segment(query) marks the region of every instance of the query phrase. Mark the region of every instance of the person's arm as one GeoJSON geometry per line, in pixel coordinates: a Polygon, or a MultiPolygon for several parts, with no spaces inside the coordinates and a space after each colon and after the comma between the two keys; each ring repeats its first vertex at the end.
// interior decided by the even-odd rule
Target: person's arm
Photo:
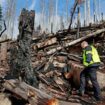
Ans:
{"type": "Polygon", "coordinates": [[[86,62],[90,63],[92,60],[92,49],[89,45],[86,49],[86,62]]]}

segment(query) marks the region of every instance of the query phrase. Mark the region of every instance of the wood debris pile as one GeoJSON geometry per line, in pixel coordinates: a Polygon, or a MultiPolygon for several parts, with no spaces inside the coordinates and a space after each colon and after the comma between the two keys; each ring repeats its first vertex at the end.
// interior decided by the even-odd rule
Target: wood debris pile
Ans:
{"type": "MultiPolygon", "coordinates": [[[[35,15],[33,11],[30,12],[23,9],[23,12],[21,13],[19,25],[19,36],[17,41],[15,42],[11,42],[10,47],[8,51],[10,57],[9,61],[10,69],[10,74],[15,77],[19,79],[19,81],[6,81],[3,83],[3,87],[7,90],[13,93],[18,97],[23,99],[31,104],[31,105],[54,105],[53,104],[47,104],[50,103],[50,99],[56,102],[57,104],[54,104],[55,105],[59,105],[57,102],[57,100],[52,97],[54,97],[62,100],[74,102],[81,103],[81,101],[87,105],[94,104],[78,96],[75,97],[71,95],[72,89],[77,88],[78,90],[80,82],[79,79],[79,75],[83,67],[81,63],[82,58],[81,56],[81,52],[80,43],[85,40],[86,40],[91,44],[95,45],[97,48],[99,52],[103,65],[103,66],[99,68],[104,70],[102,72],[98,72],[98,80],[100,85],[102,89],[105,89],[105,85],[103,81],[105,80],[105,75],[104,67],[105,59],[104,61],[105,48],[104,50],[105,42],[105,24],[104,22],[100,24],[96,25],[92,25],[87,27],[84,27],[80,28],[79,36],[81,37],[77,38],[78,30],[79,29],[71,29],[69,33],[68,30],[63,30],[59,31],[55,34],[48,34],[44,33],[40,36],[36,35],[31,36],[32,34],[33,29],[34,25],[33,18],[35,15]],[[31,82],[35,84],[34,86],[38,88],[38,89],[31,87],[33,86],[27,85],[32,83],[31,82]],[[73,68],[73,64],[77,64],[77,68],[73,68]],[[26,83],[29,83],[27,84],[22,81],[28,82],[26,83]],[[44,90],[46,94],[43,93],[44,90]],[[27,17],[25,15],[26,13],[27,17]],[[45,95],[48,94],[50,95],[45,95]]],[[[60,101],[60,105],[63,105],[65,103],[60,101]]]]}
{"type": "MultiPolygon", "coordinates": [[[[94,29],[93,27],[87,30],[88,29],[81,29],[81,33],[84,33],[83,36],[80,34],[81,36],[80,38],[76,39],[75,40],[76,34],[76,29],[71,30],[71,32],[67,34],[66,31],[59,32],[56,34],[47,34],[49,35],[44,34],[43,36],[37,36],[33,38],[32,37],[31,46],[31,59],[34,75],[36,76],[38,83],[38,88],[43,96],[42,91],[43,91],[51,96],[56,98],[74,103],[83,103],[92,104],[95,102],[88,102],[88,99],[85,99],[78,96],[73,96],[71,95],[72,89],[76,88],[77,90],[79,87],[80,82],[79,79],[79,75],[83,67],[81,63],[81,51],[80,45],[81,41],[86,40],[90,42],[88,43],[92,43],[97,47],[100,54],[101,58],[104,64],[104,48],[100,46],[104,45],[103,46],[105,45],[104,40],[105,31],[104,27],[98,28],[97,29],[95,25],[94,29]],[[78,68],[74,68],[72,64],[76,63],[77,67],[78,68]],[[85,37],[84,35],[85,33],[85,37]]],[[[102,72],[98,72],[98,80],[100,83],[101,88],[104,89],[105,87],[104,81],[105,79],[105,74],[103,73],[102,72]]],[[[13,45],[13,42],[12,44],[16,49],[17,44],[13,45]]],[[[103,67],[103,72],[104,72],[104,65],[103,67]]],[[[62,105],[65,103],[63,101],[63,104],[59,104],[62,105]]],[[[15,57],[15,52],[13,56],[15,57]]],[[[7,91],[8,89],[8,85],[7,87],[7,91]]],[[[36,90],[36,94],[38,94],[36,90]]],[[[12,90],[13,89],[9,90],[12,91],[12,90]]],[[[41,101],[43,99],[42,97],[41,101]]],[[[19,93],[14,93],[17,94],[19,93]]]]}

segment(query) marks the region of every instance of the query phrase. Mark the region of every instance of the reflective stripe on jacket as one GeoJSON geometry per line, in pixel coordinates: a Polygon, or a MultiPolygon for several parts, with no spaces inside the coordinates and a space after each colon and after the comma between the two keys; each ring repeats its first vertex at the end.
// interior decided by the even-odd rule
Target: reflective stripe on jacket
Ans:
{"type": "Polygon", "coordinates": [[[89,66],[96,63],[100,63],[101,62],[100,59],[99,55],[95,47],[93,46],[89,46],[93,49],[90,51],[86,51],[84,48],[83,53],[83,62],[84,66],[89,66]],[[92,58],[90,62],[87,62],[87,57],[86,56],[87,54],[91,54],[92,56],[92,58]]]}

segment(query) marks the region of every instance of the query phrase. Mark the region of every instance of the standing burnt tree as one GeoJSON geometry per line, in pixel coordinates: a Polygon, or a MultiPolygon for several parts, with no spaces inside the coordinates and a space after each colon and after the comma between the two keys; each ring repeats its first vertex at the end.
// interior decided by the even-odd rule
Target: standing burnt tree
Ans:
{"type": "Polygon", "coordinates": [[[13,51],[14,47],[11,51],[11,67],[13,76],[19,77],[19,76],[23,78],[23,80],[27,82],[27,83],[35,86],[37,83],[37,81],[32,67],[30,54],[31,52],[30,46],[32,35],[34,29],[34,25],[35,11],[32,11],[34,10],[29,11],[25,9],[23,9],[19,18],[19,34],[17,42],[17,49],[15,46],[15,50],[14,49],[13,51]],[[17,54],[13,54],[14,51],[15,51],[15,53],[17,54]],[[14,59],[13,56],[13,55],[15,55],[14,59]]]}

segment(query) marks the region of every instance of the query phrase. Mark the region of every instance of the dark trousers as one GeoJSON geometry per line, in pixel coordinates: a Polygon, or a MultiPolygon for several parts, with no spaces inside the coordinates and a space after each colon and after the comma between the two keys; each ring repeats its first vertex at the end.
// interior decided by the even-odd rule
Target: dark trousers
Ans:
{"type": "Polygon", "coordinates": [[[97,67],[89,67],[87,68],[86,68],[81,72],[80,77],[80,92],[84,93],[85,92],[86,80],[86,79],[90,79],[92,83],[94,92],[94,95],[96,99],[100,99],[101,97],[100,93],[101,95],[101,91],[99,85],[97,81],[97,77],[96,70],[97,72],[97,67]]]}

